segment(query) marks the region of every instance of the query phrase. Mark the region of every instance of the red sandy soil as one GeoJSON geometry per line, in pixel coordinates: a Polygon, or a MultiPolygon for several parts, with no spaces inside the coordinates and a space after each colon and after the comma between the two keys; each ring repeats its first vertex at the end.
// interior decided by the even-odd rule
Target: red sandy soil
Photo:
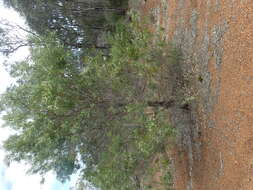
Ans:
{"type": "MultiPolygon", "coordinates": [[[[177,152],[174,153],[175,166],[174,187],[177,190],[253,190],[253,0],[163,0],[167,4],[168,8],[164,10],[162,0],[148,0],[141,7],[142,13],[148,17],[153,7],[159,7],[161,11],[157,22],[163,27],[169,40],[173,38],[179,19],[183,20],[186,29],[192,27],[191,18],[193,11],[199,16],[196,23],[197,33],[192,46],[193,54],[202,48],[202,40],[205,34],[210,40],[216,26],[226,25],[224,34],[221,34],[219,48],[221,51],[219,64],[215,57],[213,51],[218,45],[214,43],[208,46],[208,59],[207,70],[210,74],[210,86],[205,86],[210,89],[209,97],[202,97],[202,102],[200,101],[197,112],[199,126],[200,142],[199,159],[194,159],[192,168],[189,170],[189,159],[186,153],[181,154],[177,152]],[[206,111],[204,98],[217,98],[209,104],[208,104],[210,111],[206,111]]],[[[202,74],[203,71],[196,69],[195,73],[202,74]]],[[[201,66],[197,65],[196,68],[201,66]]]]}

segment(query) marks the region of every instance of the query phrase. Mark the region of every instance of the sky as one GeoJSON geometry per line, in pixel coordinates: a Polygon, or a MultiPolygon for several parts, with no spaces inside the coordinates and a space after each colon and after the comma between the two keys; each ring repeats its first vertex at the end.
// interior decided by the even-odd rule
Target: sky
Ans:
{"type": "MultiPolygon", "coordinates": [[[[57,181],[55,176],[52,172],[47,174],[45,177],[46,181],[43,185],[40,184],[41,178],[39,175],[26,175],[26,171],[28,167],[27,165],[20,163],[12,163],[8,168],[4,163],[4,158],[5,154],[4,149],[0,148],[0,190],[69,190],[75,181],[73,176],[71,181],[64,184],[62,184],[58,181],[57,181]]],[[[2,4],[1,0],[0,1],[0,18],[3,18],[22,26],[25,26],[25,22],[19,15],[19,14],[12,10],[5,8],[2,4]]],[[[16,81],[11,78],[6,71],[3,63],[5,59],[4,57],[0,55],[0,95],[4,92],[7,86],[16,81]]],[[[11,56],[10,61],[21,60],[28,56],[29,52],[27,48],[21,48],[18,52],[11,56]]],[[[2,143],[2,142],[7,139],[11,132],[8,128],[0,128],[0,147],[2,143]]],[[[0,118],[0,125],[4,124],[0,118]]]]}

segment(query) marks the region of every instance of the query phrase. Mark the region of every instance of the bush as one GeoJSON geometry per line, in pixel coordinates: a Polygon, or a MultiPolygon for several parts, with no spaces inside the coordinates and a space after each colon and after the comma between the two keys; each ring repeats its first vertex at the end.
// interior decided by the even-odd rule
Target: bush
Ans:
{"type": "MultiPolygon", "coordinates": [[[[89,170],[86,176],[90,182],[102,189],[109,190],[119,189],[126,190],[130,190],[139,189],[142,184],[140,180],[147,171],[153,157],[158,153],[164,151],[164,146],[168,139],[174,137],[174,131],[167,121],[166,108],[159,106],[150,107],[148,102],[156,101],[161,87],[161,81],[159,81],[159,76],[162,72],[166,72],[166,68],[173,64],[177,63],[179,53],[170,45],[163,41],[155,41],[151,33],[140,24],[136,15],[132,15],[133,23],[119,23],[116,28],[116,32],[109,37],[112,48],[108,59],[102,63],[99,61],[99,68],[95,69],[99,76],[108,82],[113,94],[119,98],[124,111],[124,116],[120,118],[115,124],[115,128],[108,133],[110,140],[107,150],[102,154],[101,159],[97,165],[89,170]]],[[[90,58],[89,62],[92,64],[97,63],[97,60],[103,60],[99,55],[96,59],[90,58]]],[[[166,182],[165,185],[170,186],[171,182],[166,182]]],[[[169,175],[167,171],[165,178],[168,179],[169,175]]],[[[111,98],[115,100],[118,98],[111,98]]]]}

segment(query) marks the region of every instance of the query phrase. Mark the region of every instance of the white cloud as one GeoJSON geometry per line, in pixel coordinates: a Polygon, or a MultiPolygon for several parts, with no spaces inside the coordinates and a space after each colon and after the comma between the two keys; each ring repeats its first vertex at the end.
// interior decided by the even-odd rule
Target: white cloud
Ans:
{"type": "Polygon", "coordinates": [[[37,190],[41,189],[40,180],[39,176],[34,175],[30,176],[25,175],[25,172],[26,170],[24,166],[20,164],[14,163],[15,164],[11,164],[11,166],[6,169],[5,177],[10,181],[11,181],[13,185],[11,190],[18,190],[22,189],[29,190],[37,190]]]}
{"type": "Polygon", "coordinates": [[[56,181],[55,177],[53,173],[49,173],[45,176],[46,180],[44,185],[40,184],[41,179],[39,175],[26,175],[25,173],[27,169],[28,168],[24,165],[16,163],[12,163],[10,167],[1,166],[0,169],[0,184],[1,190],[53,190],[53,187],[56,182],[56,181]],[[9,187],[10,189],[7,188],[9,187]]]}
{"type": "Polygon", "coordinates": [[[3,2],[1,0],[0,3],[0,11],[1,13],[0,18],[6,19],[21,25],[25,25],[25,22],[23,18],[21,18],[19,14],[13,10],[12,9],[8,9],[3,6],[3,2]]]}
{"type": "Polygon", "coordinates": [[[52,184],[54,183],[55,179],[54,175],[50,173],[46,176],[46,183],[43,185],[39,184],[41,179],[39,175],[26,175],[27,166],[16,163],[12,163],[11,166],[6,169],[5,177],[10,181],[11,181],[13,185],[11,190],[18,190],[22,189],[29,190],[47,190],[51,189],[52,184]]]}

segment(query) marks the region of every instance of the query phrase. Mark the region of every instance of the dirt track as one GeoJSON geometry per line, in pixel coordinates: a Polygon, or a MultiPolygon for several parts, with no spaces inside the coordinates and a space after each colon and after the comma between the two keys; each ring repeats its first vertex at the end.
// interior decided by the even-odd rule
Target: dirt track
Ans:
{"type": "Polygon", "coordinates": [[[174,181],[176,190],[253,190],[253,0],[148,0],[142,3],[141,9],[145,15],[149,17],[153,23],[154,31],[159,28],[163,30],[165,34],[165,38],[173,41],[183,52],[186,76],[190,77],[193,89],[189,90],[190,95],[196,97],[196,105],[192,118],[196,121],[191,136],[192,146],[183,152],[176,150],[173,157],[175,168],[175,172],[174,181]]]}

